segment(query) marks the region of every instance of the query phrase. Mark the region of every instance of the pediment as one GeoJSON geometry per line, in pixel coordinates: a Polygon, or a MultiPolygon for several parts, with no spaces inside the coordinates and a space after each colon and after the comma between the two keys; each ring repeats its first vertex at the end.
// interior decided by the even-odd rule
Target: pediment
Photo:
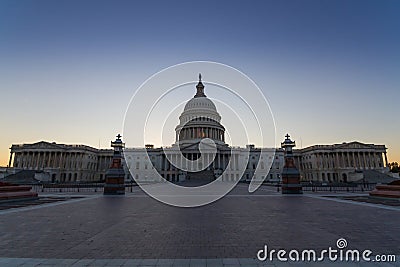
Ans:
{"type": "MultiPolygon", "coordinates": [[[[198,149],[200,142],[201,141],[194,143],[193,144],[183,145],[180,147],[180,150],[183,151],[187,150],[196,149],[194,150],[198,149]]],[[[203,143],[205,149],[209,149],[211,150],[215,149],[215,146],[212,145],[207,143],[203,143]]],[[[218,145],[217,146],[218,148],[218,145]]]]}
{"type": "Polygon", "coordinates": [[[355,142],[345,143],[339,145],[338,144],[336,148],[345,149],[368,149],[375,148],[374,145],[369,144],[365,144],[357,141],[353,141],[355,142]]]}
{"type": "Polygon", "coordinates": [[[25,144],[26,149],[27,148],[38,149],[61,149],[64,147],[60,145],[55,143],[52,143],[44,141],[41,141],[36,143],[30,144],[25,144]]]}

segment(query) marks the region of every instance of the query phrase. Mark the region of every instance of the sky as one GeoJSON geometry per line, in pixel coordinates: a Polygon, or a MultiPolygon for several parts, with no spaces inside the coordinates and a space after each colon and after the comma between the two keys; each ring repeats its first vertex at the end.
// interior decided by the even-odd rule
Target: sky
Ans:
{"type": "MultiPolygon", "coordinates": [[[[389,161],[400,161],[399,123],[400,53],[400,1],[308,1],[88,1],[59,1],[45,0],[27,1],[1,0],[0,8],[0,166],[8,165],[9,147],[14,144],[44,141],[72,144],[82,144],[109,149],[110,143],[122,129],[124,115],[132,95],[143,82],[155,73],[174,64],[198,60],[221,62],[240,70],[256,82],[268,100],[275,119],[277,143],[283,140],[286,133],[290,133],[298,147],[355,141],[387,145],[389,161]]],[[[219,98],[206,90],[206,94],[219,98]]]]}

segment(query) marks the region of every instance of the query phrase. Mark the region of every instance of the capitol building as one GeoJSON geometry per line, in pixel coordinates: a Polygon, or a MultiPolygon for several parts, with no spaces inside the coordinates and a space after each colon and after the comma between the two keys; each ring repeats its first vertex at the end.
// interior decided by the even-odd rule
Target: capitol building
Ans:
{"type": "MultiPolygon", "coordinates": [[[[280,148],[258,148],[250,144],[242,148],[229,146],[225,141],[225,129],[221,122],[221,117],[215,105],[205,94],[205,88],[200,75],[195,94],[186,104],[179,118],[179,123],[175,129],[175,143],[168,148],[156,147],[150,145],[140,148],[124,148],[126,181],[136,180],[152,182],[166,180],[172,182],[180,182],[186,180],[198,180],[211,181],[220,177],[222,181],[249,181],[254,178],[271,182],[280,182],[284,163],[284,151],[280,148]],[[201,144],[204,139],[212,140],[214,145],[204,144],[201,148],[201,144]],[[153,175],[155,170],[160,175],[153,175]]],[[[9,170],[15,174],[22,172],[34,173],[37,179],[50,182],[86,182],[103,181],[112,160],[113,154],[113,149],[98,149],[84,145],[68,145],[42,141],[32,144],[13,144],[10,149],[9,170]]],[[[386,153],[387,148],[383,145],[367,144],[355,142],[327,145],[316,145],[300,149],[295,149],[293,153],[295,162],[300,172],[302,181],[339,182],[350,182],[363,180],[365,173],[370,172],[385,174],[389,171],[386,153]]]]}

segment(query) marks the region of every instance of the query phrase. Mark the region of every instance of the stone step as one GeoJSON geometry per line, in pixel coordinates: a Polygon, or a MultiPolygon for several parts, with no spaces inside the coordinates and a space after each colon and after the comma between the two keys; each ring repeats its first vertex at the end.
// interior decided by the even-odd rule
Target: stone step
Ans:
{"type": "Polygon", "coordinates": [[[199,172],[189,172],[187,178],[189,180],[198,180],[207,181],[211,181],[215,180],[214,172],[211,170],[203,170],[199,172]]]}

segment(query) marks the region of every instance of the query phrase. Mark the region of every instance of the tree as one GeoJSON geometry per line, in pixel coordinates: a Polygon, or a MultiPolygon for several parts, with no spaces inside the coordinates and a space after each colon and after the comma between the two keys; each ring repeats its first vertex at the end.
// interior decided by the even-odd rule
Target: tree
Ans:
{"type": "Polygon", "coordinates": [[[399,170],[399,166],[398,162],[391,162],[393,163],[389,163],[390,172],[397,173],[398,173],[400,169],[399,170]]]}

